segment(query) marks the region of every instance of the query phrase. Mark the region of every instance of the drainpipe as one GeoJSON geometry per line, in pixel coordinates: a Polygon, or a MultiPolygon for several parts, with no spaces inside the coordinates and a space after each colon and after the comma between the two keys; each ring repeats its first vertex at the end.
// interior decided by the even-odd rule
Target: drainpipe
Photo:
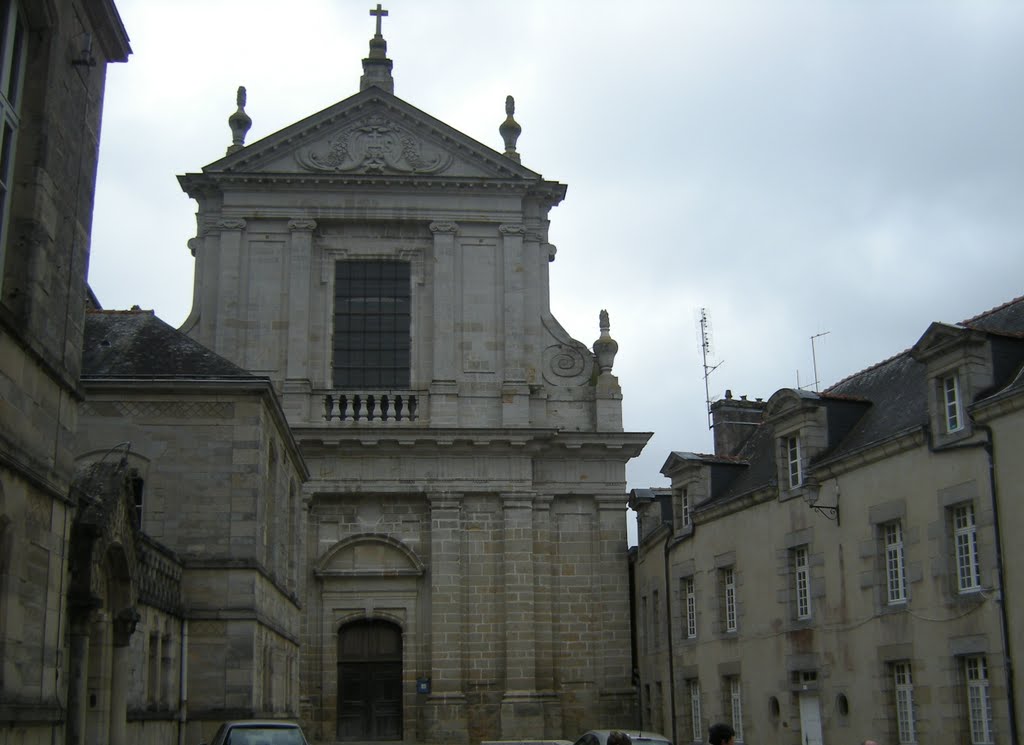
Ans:
{"type": "Polygon", "coordinates": [[[666,524],[669,530],[664,542],[664,566],[666,609],[666,633],[668,645],[669,684],[671,726],[673,743],[679,743],[676,730],[677,726],[674,664],[672,615],[671,608],[671,577],[669,563],[672,529],[672,524],[666,524]]]}
{"type": "Polygon", "coordinates": [[[188,624],[187,619],[181,618],[181,627],[179,687],[178,739],[178,745],[185,745],[185,733],[187,722],[187,680],[188,624]]]}
{"type": "Polygon", "coordinates": [[[1008,629],[1009,625],[1005,599],[1006,587],[1004,583],[1001,532],[999,520],[999,502],[997,496],[997,488],[995,467],[994,434],[989,425],[974,425],[986,433],[987,439],[983,446],[987,456],[993,516],[993,525],[995,536],[996,572],[1000,595],[999,599],[1002,641],[1004,654],[1004,672],[1006,680],[1009,713],[1010,743],[1019,743],[1018,736],[1017,717],[1014,687],[1013,657],[1011,651],[1008,629]]]}

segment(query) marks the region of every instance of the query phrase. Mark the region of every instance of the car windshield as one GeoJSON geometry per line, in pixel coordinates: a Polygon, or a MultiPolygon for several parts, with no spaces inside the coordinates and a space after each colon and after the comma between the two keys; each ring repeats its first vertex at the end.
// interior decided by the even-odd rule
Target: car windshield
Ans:
{"type": "Polygon", "coordinates": [[[294,727],[269,727],[265,726],[257,727],[233,727],[224,745],[306,745],[299,729],[294,727]]]}

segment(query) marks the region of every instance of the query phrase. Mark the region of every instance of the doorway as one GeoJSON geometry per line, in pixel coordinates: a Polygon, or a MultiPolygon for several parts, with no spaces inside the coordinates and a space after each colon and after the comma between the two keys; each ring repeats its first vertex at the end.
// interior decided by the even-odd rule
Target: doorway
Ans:
{"type": "Polygon", "coordinates": [[[363,620],[341,626],[338,636],[338,704],[337,739],[345,741],[402,740],[402,633],[400,627],[392,623],[378,620],[363,620]]]}
{"type": "Polygon", "coordinates": [[[820,704],[818,694],[809,692],[800,692],[799,697],[800,725],[803,745],[822,745],[822,730],[820,704]]]}

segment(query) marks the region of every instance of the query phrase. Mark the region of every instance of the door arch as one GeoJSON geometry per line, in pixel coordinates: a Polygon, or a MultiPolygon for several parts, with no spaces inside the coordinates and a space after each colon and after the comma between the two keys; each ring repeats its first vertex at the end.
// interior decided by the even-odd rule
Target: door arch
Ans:
{"type": "Polygon", "coordinates": [[[344,741],[402,740],[402,630],[397,624],[381,620],[359,620],[342,626],[338,633],[338,698],[337,739],[344,741]]]}

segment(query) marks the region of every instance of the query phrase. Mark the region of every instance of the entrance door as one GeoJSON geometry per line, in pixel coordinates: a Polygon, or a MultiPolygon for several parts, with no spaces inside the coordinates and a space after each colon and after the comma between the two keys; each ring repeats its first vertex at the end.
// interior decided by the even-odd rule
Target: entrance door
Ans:
{"type": "Polygon", "coordinates": [[[822,738],[820,705],[818,697],[815,693],[801,692],[799,696],[799,703],[802,741],[802,745],[822,745],[822,738]]]}
{"type": "Polygon", "coordinates": [[[400,740],[402,736],[402,641],[400,627],[384,621],[358,621],[344,626],[339,630],[338,689],[338,717],[337,736],[339,740],[356,741],[381,740],[400,740]]]}

